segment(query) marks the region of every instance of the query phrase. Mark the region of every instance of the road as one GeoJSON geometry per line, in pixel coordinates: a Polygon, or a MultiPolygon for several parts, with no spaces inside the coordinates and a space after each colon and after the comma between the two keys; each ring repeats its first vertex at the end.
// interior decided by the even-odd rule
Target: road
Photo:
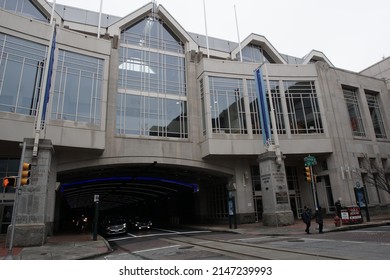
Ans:
{"type": "Polygon", "coordinates": [[[132,231],[125,235],[107,238],[114,251],[107,255],[99,257],[99,259],[114,260],[237,260],[241,259],[288,260],[336,260],[340,259],[359,260],[390,260],[390,226],[377,227],[337,232],[329,232],[324,234],[280,235],[246,234],[238,234],[230,232],[222,232],[202,231],[194,229],[157,228],[139,231],[132,231]]]}

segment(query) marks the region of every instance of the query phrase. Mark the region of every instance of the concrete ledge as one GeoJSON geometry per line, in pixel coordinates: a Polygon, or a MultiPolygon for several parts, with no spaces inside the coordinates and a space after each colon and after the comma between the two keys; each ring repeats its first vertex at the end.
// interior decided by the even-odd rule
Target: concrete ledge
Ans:
{"type": "MultiPolygon", "coordinates": [[[[15,229],[13,244],[13,246],[18,247],[43,246],[46,242],[46,228],[45,224],[16,224],[15,229]]],[[[7,236],[6,243],[8,247],[10,241],[12,228],[12,225],[9,225],[7,232],[7,236]]]]}
{"type": "Polygon", "coordinates": [[[270,213],[263,213],[262,217],[263,225],[268,226],[286,226],[294,224],[294,217],[292,211],[287,211],[283,212],[279,211],[280,212],[270,213]]]}

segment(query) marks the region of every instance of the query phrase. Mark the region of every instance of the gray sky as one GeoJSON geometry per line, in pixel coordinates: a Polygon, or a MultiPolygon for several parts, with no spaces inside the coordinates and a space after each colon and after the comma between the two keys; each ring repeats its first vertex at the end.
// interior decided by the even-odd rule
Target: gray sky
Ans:
{"type": "MultiPolygon", "coordinates": [[[[206,8],[207,32],[209,36],[238,42],[238,37],[234,6],[236,7],[239,35],[241,41],[252,33],[265,36],[278,52],[298,57],[303,57],[313,49],[322,51],[336,67],[358,72],[390,55],[390,0],[384,0],[255,0],[204,0],[206,8]]],[[[206,35],[203,5],[203,0],[157,0],[157,4],[163,5],[185,30],[206,35]]],[[[103,12],[118,16],[126,16],[152,0],[103,0],[103,12]]],[[[57,3],[96,11],[100,10],[100,0],[56,0],[57,3]]]]}

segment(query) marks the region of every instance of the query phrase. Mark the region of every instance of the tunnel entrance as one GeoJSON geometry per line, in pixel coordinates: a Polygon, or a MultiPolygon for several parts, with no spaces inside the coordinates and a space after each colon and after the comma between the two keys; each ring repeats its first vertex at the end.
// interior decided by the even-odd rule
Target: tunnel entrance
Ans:
{"type": "Polygon", "coordinates": [[[99,219],[108,216],[122,216],[128,219],[135,217],[146,217],[153,220],[154,224],[188,224],[200,222],[200,205],[205,204],[203,200],[208,198],[200,195],[200,189],[204,189],[216,184],[226,184],[228,175],[213,173],[208,170],[169,165],[160,165],[155,162],[151,164],[105,166],[97,168],[87,168],[80,170],[73,170],[59,173],[57,179],[60,183],[57,193],[55,232],[69,231],[75,228],[75,224],[80,217],[85,218],[87,227],[91,226],[95,211],[94,197],[99,196],[98,212],[99,219]]]}

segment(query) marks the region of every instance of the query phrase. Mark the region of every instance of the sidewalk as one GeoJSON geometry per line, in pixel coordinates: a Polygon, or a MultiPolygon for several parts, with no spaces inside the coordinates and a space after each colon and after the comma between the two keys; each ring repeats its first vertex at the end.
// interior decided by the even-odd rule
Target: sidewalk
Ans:
{"type": "MultiPolygon", "coordinates": [[[[12,254],[14,260],[81,260],[109,253],[112,250],[107,241],[99,235],[95,242],[90,234],[65,234],[61,235],[48,236],[46,244],[42,246],[21,248],[19,247],[13,247],[12,254]]],[[[229,229],[229,225],[196,225],[191,227],[201,230],[226,231],[244,234],[263,235],[298,235],[305,234],[305,224],[300,220],[296,220],[294,224],[289,226],[273,227],[269,227],[265,226],[261,223],[243,224],[238,225],[236,229],[229,229]]],[[[363,228],[381,225],[390,225],[390,213],[387,215],[380,215],[372,217],[369,223],[365,221],[361,224],[343,225],[336,227],[332,218],[328,218],[324,219],[324,233],[335,231],[342,231],[359,228],[363,228]]],[[[8,247],[5,246],[5,235],[0,235],[0,260],[4,259],[8,252],[8,247]]],[[[313,219],[311,229],[311,233],[316,234],[319,232],[315,229],[317,225],[313,219]]]]}

